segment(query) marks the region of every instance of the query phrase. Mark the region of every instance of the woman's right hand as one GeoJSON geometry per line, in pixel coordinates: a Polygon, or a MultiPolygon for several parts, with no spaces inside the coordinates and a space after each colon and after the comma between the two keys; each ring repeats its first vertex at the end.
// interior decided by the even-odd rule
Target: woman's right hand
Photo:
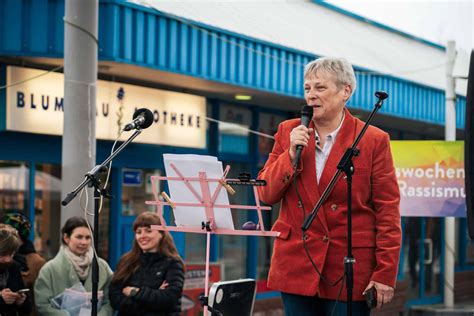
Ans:
{"type": "Polygon", "coordinates": [[[299,145],[306,147],[310,138],[310,134],[313,133],[314,129],[312,128],[307,128],[307,127],[303,125],[299,125],[292,130],[290,134],[290,145],[289,154],[292,162],[294,163],[295,155],[296,157],[296,147],[299,145]]]}
{"type": "Polygon", "coordinates": [[[14,303],[18,299],[19,295],[18,293],[13,292],[8,288],[6,288],[1,291],[1,296],[4,301],[7,305],[10,305],[14,303]]]}
{"type": "Polygon", "coordinates": [[[22,305],[25,301],[27,297],[26,294],[22,293],[17,293],[18,294],[17,296],[17,300],[16,298],[15,302],[17,305],[22,305]]]}
{"type": "Polygon", "coordinates": [[[128,287],[123,288],[122,293],[126,296],[130,296],[130,295],[133,289],[135,292],[135,294],[141,289],[136,287],[126,286],[128,287]]]}

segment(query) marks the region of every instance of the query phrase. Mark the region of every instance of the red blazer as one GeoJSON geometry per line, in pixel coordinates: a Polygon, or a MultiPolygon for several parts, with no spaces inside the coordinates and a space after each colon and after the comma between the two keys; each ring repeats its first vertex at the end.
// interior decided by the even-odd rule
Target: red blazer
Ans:
{"type": "MultiPolygon", "coordinates": [[[[281,203],[279,216],[271,230],[282,232],[275,241],[267,285],[272,289],[288,293],[332,299],[337,298],[341,283],[331,286],[344,272],[343,260],[347,252],[347,230],[346,181],[340,177],[334,188],[307,232],[308,238],[306,242],[313,260],[327,282],[322,281],[309,260],[303,247],[301,226],[306,215],[313,209],[335,172],[337,165],[346,149],[350,147],[364,124],[345,110],[345,118],[326,163],[318,186],[316,178],[315,147],[315,138],[311,137],[308,146],[302,151],[302,160],[297,171],[297,185],[305,210],[299,205],[293,182],[293,167],[289,156],[290,132],[300,124],[300,119],[289,120],[280,124],[275,139],[275,144],[267,162],[259,174],[259,179],[266,179],[267,185],[263,187],[258,187],[261,200],[268,204],[281,203]]],[[[388,134],[370,125],[358,146],[361,154],[353,159],[355,170],[353,177],[352,216],[353,235],[354,277],[353,300],[364,300],[362,292],[371,280],[395,287],[401,243],[401,234],[399,204],[399,191],[390,149],[388,134]]],[[[339,299],[347,300],[345,285],[339,299]]],[[[311,121],[310,128],[315,125],[311,121]]]]}

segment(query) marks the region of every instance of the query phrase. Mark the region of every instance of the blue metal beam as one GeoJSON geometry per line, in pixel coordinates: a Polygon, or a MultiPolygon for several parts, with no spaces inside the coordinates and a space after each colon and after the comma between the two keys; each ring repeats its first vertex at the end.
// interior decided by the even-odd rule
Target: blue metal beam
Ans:
{"type": "MultiPolygon", "coordinates": [[[[132,3],[121,0],[101,0],[99,6],[99,60],[125,63],[184,75],[245,88],[254,89],[278,95],[300,98],[303,96],[302,81],[303,67],[309,61],[317,57],[316,55],[253,38],[168,14],[132,3]]],[[[64,27],[64,0],[0,0],[0,55],[63,58],[64,27]],[[15,23],[19,19],[23,23],[15,23]]],[[[349,104],[353,108],[368,111],[372,109],[374,91],[383,89],[390,92],[390,96],[381,112],[388,115],[440,125],[444,125],[444,91],[388,75],[375,74],[367,69],[357,68],[358,88],[349,104]]],[[[465,97],[458,97],[457,128],[464,128],[465,97]]]]}

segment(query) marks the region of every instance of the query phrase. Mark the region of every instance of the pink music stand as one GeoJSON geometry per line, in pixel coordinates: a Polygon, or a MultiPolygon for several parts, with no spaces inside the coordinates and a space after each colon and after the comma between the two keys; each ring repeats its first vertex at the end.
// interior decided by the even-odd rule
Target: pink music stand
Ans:
{"type": "MultiPolygon", "coordinates": [[[[151,179],[155,201],[146,201],[146,205],[156,205],[158,214],[163,225],[152,225],[151,229],[161,230],[183,232],[206,234],[206,265],[205,288],[205,297],[208,297],[209,276],[210,238],[211,234],[221,234],[251,236],[258,236],[277,237],[281,233],[272,231],[265,231],[261,211],[264,210],[271,210],[270,206],[261,206],[258,192],[255,185],[253,188],[256,205],[231,205],[215,204],[218,194],[223,187],[222,183],[225,183],[227,174],[231,166],[226,166],[222,178],[207,178],[206,172],[199,172],[199,177],[184,177],[172,162],[171,167],[179,177],[151,176],[151,179]],[[158,206],[165,205],[171,206],[171,204],[165,201],[161,201],[157,189],[156,181],[160,180],[175,181],[183,181],[189,190],[197,199],[200,203],[189,203],[173,202],[174,206],[201,207],[205,207],[206,223],[202,223],[202,228],[182,226],[169,226],[164,219],[162,209],[158,206]],[[214,208],[222,208],[239,209],[256,210],[258,215],[258,230],[234,230],[226,228],[220,228],[216,226],[214,218],[214,208]],[[212,196],[209,188],[209,182],[219,182],[212,196]],[[200,182],[201,196],[190,183],[191,182],[200,182]]],[[[204,315],[207,315],[207,306],[204,306],[204,315]]],[[[237,179],[229,179],[232,181],[240,181],[237,179]]]]}

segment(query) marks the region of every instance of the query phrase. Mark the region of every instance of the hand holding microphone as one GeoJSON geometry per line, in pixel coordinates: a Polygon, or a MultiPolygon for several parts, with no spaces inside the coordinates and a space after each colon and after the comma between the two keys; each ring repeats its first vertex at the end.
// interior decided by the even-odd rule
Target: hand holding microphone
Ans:
{"type": "Polygon", "coordinates": [[[310,138],[311,133],[313,133],[313,128],[308,128],[312,118],[313,114],[313,108],[310,106],[304,106],[301,112],[301,124],[292,130],[290,134],[290,148],[289,152],[293,165],[297,165],[300,159],[303,148],[307,146],[310,138]]]}

